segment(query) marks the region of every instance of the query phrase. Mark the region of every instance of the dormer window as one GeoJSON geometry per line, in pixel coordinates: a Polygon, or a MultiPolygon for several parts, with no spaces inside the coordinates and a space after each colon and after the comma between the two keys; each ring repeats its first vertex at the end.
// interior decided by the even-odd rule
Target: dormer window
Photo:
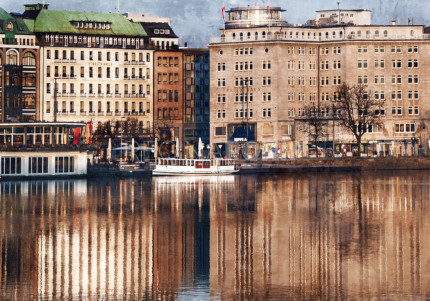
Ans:
{"type": "Polygon", "coordinates": [[[108,31],[111,27],[110,24],[106,24],[106,28],[108,31]]]}
{"type": "Polygon", "coordinates": [[[160,29],[160,34],[164,34],[164,30],[162,29],[160,29]]]}
{"type": "Polygon", "coordinates": [[[169,29],[165,29],[164,32],[166,35],[169,34],[170,34],[170,30],[169,29]]]}
{"type": "Polygon", "coordinates": [[[6,30],[9,31],[13,31],[13,23],[10,21],[9,21],[6,26],[6,30]]]}
{"type": "Polygon", "coordinates": [[[88,28],[91,28],[89,29],[93,28],[93,23],[89,23],[88,26],[88,28]]]}
{"type": "Polygon", "coordinates": [[[154,29],[154,34],[159,34],[159,29],[154,29]]]}

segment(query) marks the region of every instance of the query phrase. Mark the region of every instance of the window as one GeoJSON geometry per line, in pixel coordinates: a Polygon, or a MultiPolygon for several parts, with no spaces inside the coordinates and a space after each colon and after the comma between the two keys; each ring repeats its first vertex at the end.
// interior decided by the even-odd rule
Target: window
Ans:
{"type": "Polygon", "coordinates": [[[0,174],[4,175],[15,174],[21,174],[22,172],[22,162],[20,157],[2,157],[0,163],[0,174]]]}
{"type": "Polygon", "coordinates": [[[55,160],[55,173],[73,173],[74,171],[74,157],[56,157],[55,160]]]}
{"type": "Polygon", "coordinates": [[[375,68],[380,69],[384,69],[385,67],[385,60],[375,60],[375,68]]]}
{"type": "Polygon", "coordinates": [[[225,103],[226,101],[226,95],[224,94],[218,94],[217,98],[217,102],[220,103],[225,103]]]}
{"type": "Polygon", "coordinates": [[[417,84],[419,83],[419,79],[418,75],[409,75],[408,78],[408,83],[411,84],[417,84]]]}
{"type": "Polygon", "coordinates": [[[31,157],[29,158],[28,159],[28,173],[31,174],[44,174],[48,173],[48,157],[31,157]]]}
{"type": "Polygon", "coordinates": [[[408,62],[408,68],[418,68],[418,61],[417,59],[411,60],[413,59],[409,59],[408,62]]]}
{"type": "Polygon", "coordinates": [[[402,107],[392,107],[392,115],[395,116],[401,116],[402,114],[402,107]]]}
{"type": "Polygon", "coordinates": [[[392,91],[392,99],[395,100],[401,100],[402,98],[402,91],[392,91]]]}
{"type": "Polygon", "coordinates": [[[402,82],[402,76],[400,75],[392,75],[392,84],[401,84],[402,82]]]}
{"type": "Polygon", "coordinates": [[[385,46],[375,46],[375,53],[385,53],[385,46]]]}
{"type": "Polygon", "coordinates": [[[415,133],[415,124],[413,123],[409,123],[403,124],[403,123],[401,124],[395,124],[395,132],[398,133],[415,133]]]}
{"type": "Polygon", "coordinates": [[[375,91],[374,94],[376,100],[385,100],[385,92],[383,91],[375,91]]]}
{"type": "Polygon", "coordinates": [[[263,70],[270,69],[271,69],[271,61],[263,61],[262,68],[263,70]]]}
{"type": "Polygon", "coordinates": [[[418,53],[418,46],[408,46],[408,53],[418,53]]]}
{"type": "Polygon", "coordinates": [[[226,81],[223,77],[222,79],[220,78],[219,78],[217,83],[219,84],[216,86],[221,87],[225,87],[226,83],[226,81]]]}
{"type": "Polygon", "coordinates": [[[417,91],[409,91],[408,94],[408,99],[419,99],[419,92],[417,91]]]}
{"type": "Polygon", "coordinates": [[[399,58],[398,60],[392,60],[392,68],[402,68],[402,62],[399,58]]]}
{"type": "Polygon", "coordinates": [[[265,86],[267,85],[268,86],[272,85],[271,84],[271,77],[263,77],[262,85],[265,86]]]}
{"type": "Polygon", "coordinates": [[[366,46],[358,46],[358,53],[368,53],[368,47],[366,46]]]}
{"type": "Polygon", "coordinates": [[[375,75],[375,84],[384,84],[385,82],[385,76],[383,75],[375,75]]]}
{"type": "Polygon", "coordinates": [[[23,65],[26,66],[35,66],[36,64],[36,59],[34,54],[32,53],[28,52],[24,54],[23,59],[23,65]]]}
{"type": "Polygon", "coordinates": [[[17,51],[13,50],[8,50],[6,57],[6,64],[9,65],[18,65],[18,55],[17,51]]]}
{"type": "Polygon", "coordinates": [[[359,60],[358,63],[358,68],[360,69],[364,69],[368,68],[368,61],[366,60],[359,60]]]}
{"type": "Polygon", "coordinates": [[[409,107],[408,111],[409,115],[419,115],[419,108],[420,107],[416,106],[411,107],[413,106],[409,107]]]}
{"type": "Polygon", "coordinates": [[[225,136],[226,134],[226,127],[215,127],[215,136],[225,136]]]}

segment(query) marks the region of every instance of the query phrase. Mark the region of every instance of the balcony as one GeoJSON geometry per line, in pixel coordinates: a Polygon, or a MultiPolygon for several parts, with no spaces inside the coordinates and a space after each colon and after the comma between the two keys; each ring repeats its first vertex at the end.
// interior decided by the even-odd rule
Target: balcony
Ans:
{"type": "Polygon", "coordinates": [[[80,93],[80,97],[86,97],[87,94],[82,92],[80,93]]]}
{"type": "Polygon", "coordinates": [[[99,98],[103,98],[104,97],[104,93],[98,93],[97,96],[99,98]]]}
{"type": "Polygon", "coordinates": [[[89,93],[88,96],[92,98],[96,97],[95,96],[95,93],[89,93]]]}
{"type": "Polygon", "coordinates": [[[115,93],[115,98],[121,98],[121,93],[115,93]]]}
{"type": "Polygon", "coordinates": [[[113,96],[113,94],[109,93],[107,93],[106,96],[108,98],[112,98],[113,96]]]}

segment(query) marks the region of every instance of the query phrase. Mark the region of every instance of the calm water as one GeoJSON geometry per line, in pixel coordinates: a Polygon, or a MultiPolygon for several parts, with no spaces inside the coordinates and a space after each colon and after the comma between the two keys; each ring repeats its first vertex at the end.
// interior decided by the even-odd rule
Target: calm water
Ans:
{"type": "Polygon", "coordinates": [[[430,298],[430,172],[312,174],[288,176],[161,177],[150,179],[5,182],[0,184],[0,254],[0,287],[2,300],[139,299],[179,300],[296,299],[348,299],[419,300],[430,298]]]}

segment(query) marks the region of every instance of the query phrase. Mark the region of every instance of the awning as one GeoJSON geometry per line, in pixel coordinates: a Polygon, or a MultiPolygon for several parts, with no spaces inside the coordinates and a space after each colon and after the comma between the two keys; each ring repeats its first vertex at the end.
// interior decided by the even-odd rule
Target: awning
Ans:
{"type": "Polygon", "coordinates": [[[236,138],[246,138],[248,139],[244,141],[255,141],[255,136],[253,131],[248,127],[248,134],[247,131],[247,127],[245,126],[238,126],[232,136],[230,137],[230,141],[235,141],[236,138]]]}

